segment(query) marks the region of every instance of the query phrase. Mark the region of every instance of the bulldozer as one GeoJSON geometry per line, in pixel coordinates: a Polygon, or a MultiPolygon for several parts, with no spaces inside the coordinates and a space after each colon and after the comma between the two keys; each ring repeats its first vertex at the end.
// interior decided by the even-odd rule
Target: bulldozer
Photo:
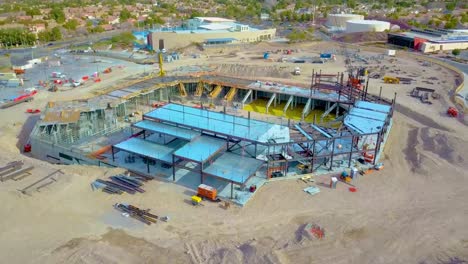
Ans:
{"type": "Polygon", "coordinates": [[[394,84],[398,84],[400,83],[400,79],[396,77],[386,76],[384,76],[383,79],[385,83],[394,84]]]}

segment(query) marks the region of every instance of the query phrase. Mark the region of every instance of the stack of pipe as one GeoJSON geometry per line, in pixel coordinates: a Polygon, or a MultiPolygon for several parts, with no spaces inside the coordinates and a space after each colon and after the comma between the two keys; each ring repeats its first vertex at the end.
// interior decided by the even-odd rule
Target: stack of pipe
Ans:
{"type": "Polygon", "coordinates": [[[159,218],[158,216],[153,214],[149,213],[149,209],[143,210],[135,206],[126,204],[116,203],[114,206],[114,208],[124,213],[129,215],[129,216],[134,218],[148,225],[151,225],[151,223],[156,223],[159,218]]]}
{"type": "Polygon", "coordinates": [[[143,193],[146,191],[141,188],[144,181],[148,181],[149,179],[142,177],[132,177],[124,175],[115,175],[117,176],[112,176],[107,180],[98,179],[91,185],[94,187],[110,194],[121,194],[124,192],[131,194],[135,194],[136,192],[143,193]]]}

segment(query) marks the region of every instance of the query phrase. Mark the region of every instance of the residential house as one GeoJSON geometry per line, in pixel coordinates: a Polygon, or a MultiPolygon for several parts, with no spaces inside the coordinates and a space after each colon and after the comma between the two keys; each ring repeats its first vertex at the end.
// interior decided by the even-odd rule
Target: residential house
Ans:
{"type": "Polygon", "coordinates": [[[114,29],[113,26],[114,25],[109,24],[105,24],[100,26],[106,31],[110,31],[114,29]]]}
{"type": "Polygon", "coordinates": [[[270,15],[267,13],[261,13],[260,15],[260,19],[263,20],[269,20],[270,19],[270,15]]]}
{"type": "Polygon", "coordinates": [[[37,34],[43,31],[46,31],[46,25],[42,23],[38,23],[40,24],[34,24],[29,27],[29,31],[32,33],[37,34]]]}
{"type": "Polygon", "coordinates": [[[27,21],[28,20],[32,20],[32,17],[31,16],[23,15],[21,16],[17,16],[16,18],[17,22],[19,20],[27,21]]]}
{"type": "Polygon", "coordinates": [[[106,18],[106,22],[111,25],[119,24],[120,22],[120,18],[117,16],[110,16],[106,18]]]}
{"type": "Polygon", "coordinates": [[[32,20],[43,20],[44,18],[44,16],[42,15],[34,15],[33,17],[32,15],[32,20]]]}

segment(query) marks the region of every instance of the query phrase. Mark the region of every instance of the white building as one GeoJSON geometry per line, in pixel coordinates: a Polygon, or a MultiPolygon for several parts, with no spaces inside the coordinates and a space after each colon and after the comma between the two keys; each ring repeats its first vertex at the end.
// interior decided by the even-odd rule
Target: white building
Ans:
{"type": "Polygon", "coordinates": [[[344,30],[346,27],[346,22],[353,20],[363,20],[365,16],[354,14],[329,14],[327,18],[326,26],[330,28],[340,30],[344,30]]]}
{"type": "Polygon", "coordinates": [[[391,23],[385,21],[371,20],[351,20],[346,22],[346,33],[367,32],[382,32],[386,30],[390,30],[391,23]]]}

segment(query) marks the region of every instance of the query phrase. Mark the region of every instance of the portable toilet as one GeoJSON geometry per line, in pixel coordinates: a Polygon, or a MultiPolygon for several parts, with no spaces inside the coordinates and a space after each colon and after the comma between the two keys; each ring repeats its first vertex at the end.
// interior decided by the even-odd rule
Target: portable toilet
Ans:
{"type": "Polygon", "coordinates": [[[266,59],[264,60],[269,59],[269,53],[267,52],[265,52],[263,56],[263,58],[266,59]]]}

